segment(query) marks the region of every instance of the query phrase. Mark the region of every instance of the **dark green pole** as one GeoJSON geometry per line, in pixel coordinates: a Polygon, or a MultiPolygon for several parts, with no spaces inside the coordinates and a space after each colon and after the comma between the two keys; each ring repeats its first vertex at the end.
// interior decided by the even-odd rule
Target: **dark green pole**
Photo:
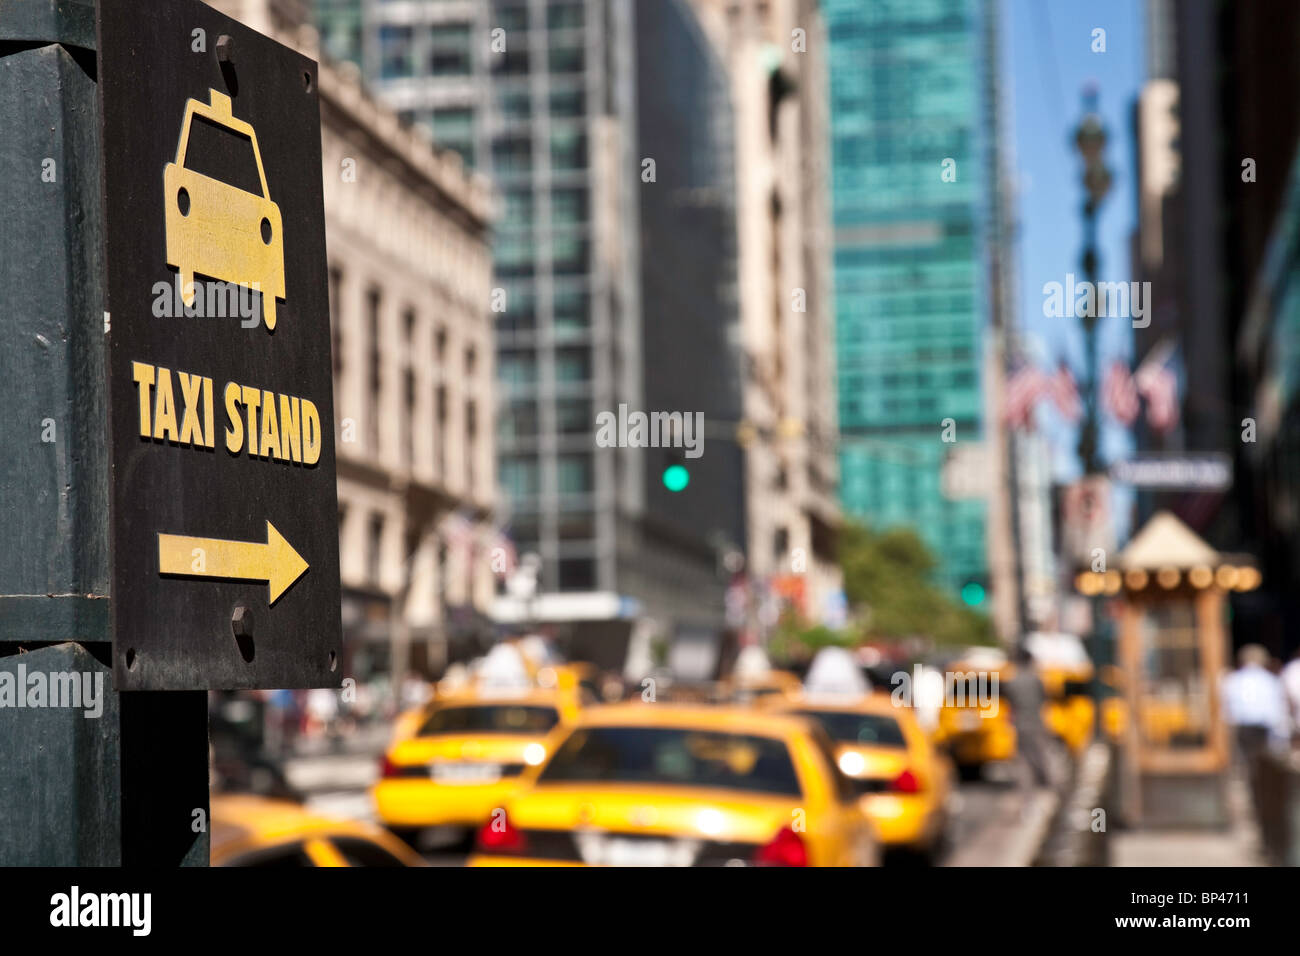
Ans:
{"type": "Polygon", "coordinates": [[[108,607],[110,596],[101,194],[94,0],[0,0],[0,341],[0,441],[0,757],[0,865],[206,865],[208,856],[207,696],[201,692],[119,694],[113,690],[108,607]],[[99,707],[51,707],[50,681],[70,682],[73,674],[91,697],[100,686],[99,707]],[[45,684],[42,706],[17,706],[16,693],[34,705],[36,684],[45,684]]]}
{"type": "MultiPolygon", "coordinates": [[[[1107,134],[1097,110],[1097,92],[1093,87],[1084,91],[1084,115],[1076,131],[1075,143],[1084,163],[1083,180],[1086,196],[1083,208],[1084,247],[1081,262],[1084,278],[1094,289],[1099,275],[1099,255],[1097,245],[1097,216],[1100,205],[1111,188],[1111,174],[1104,161],[1107,134]]],[[[1085,417],[1080,433],[1078,452],[1085,477],[1100,475],[1103,470],[1100,454],[1100,420],[1099,369],[1096,306],[1100,297],[1093,295],[1094,308],[1080,317],[1084,332],[1086,371],[1081,391],[1085,405],[1085,417]]],[[[1102,682],[1100,677],[1103,658],[1104,631],[1102,621],[1103,600],[1098,594],[1089,598],[1091,615],[1090,653],[1093,661],[1092,694],[1094,705],[1094,732],[1099,740],[1102,730],[1102,682]]]]}

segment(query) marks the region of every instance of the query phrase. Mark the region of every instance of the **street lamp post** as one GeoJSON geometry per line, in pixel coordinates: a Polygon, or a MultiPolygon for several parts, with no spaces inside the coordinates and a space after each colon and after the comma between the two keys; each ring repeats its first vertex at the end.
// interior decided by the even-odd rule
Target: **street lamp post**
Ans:
{"type": "MultiPolygon", "coordinates": [[[[1111,188],[1112,176],[1103,156],[1108,137],[1097,108],[1098,94],[1096,87],[1089,85],[1083,92],[1084,114],[1075,132],[1075,145],[1083,161],[1082,183],[1085,190],[1085,200],[1082,207],[1084,244],[1081,263],[1085,281],[1095,290],[1099,269],[1099,255],[1097,245],[1097,217],[1099,208],[1111,188]]],[[[1094,294],[1091,307],[1079,315],[1084,333],[1086,371],[1082,391],[1085,407],[1085,416],[1080,432],[1078,452],[1085,480],[1102,472],[1099,443],[1099,404],[1097,310],[1098,297],[1094,294]]],[[[1091,611],[1091,633],[1089,641],[1093,665],[1092,687],[1095,732],[1100,734],[1102,725],[1102,684],[1100,676],[1102,658],[1101,595],[1090,597],[1091,611]]]]}

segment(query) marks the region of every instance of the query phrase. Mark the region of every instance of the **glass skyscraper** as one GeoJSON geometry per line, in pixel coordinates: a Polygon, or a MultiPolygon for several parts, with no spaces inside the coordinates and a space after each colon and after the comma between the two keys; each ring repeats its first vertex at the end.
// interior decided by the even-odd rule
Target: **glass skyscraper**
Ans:
{"type": "Polygon", "coordinates": [[[940,581],[955,592],[972,580],[987,587],[986,508],[984,500],[947,500],[941,489],[942,464],[957,442],[979,441],[983,434],[982,364],[989,313],[987,234],[994,196],[990,145],[991,79],[987,51],[988,10],[983,0],[826,0],[824,6],[829,34],[836,332],[842,506],[846,514],[879,529],[902,524],[916,528],[940,561],[940,581]]]}
{"type": "Polygon", "coordinates": [[[731,118],[725,74],[685,0],[639,3],[623,0],[316,0],[315,13],[325,55],[355,62],[382,102],[492,179],[503,203],[494,226],[494,286],[504,292],[505,309],[496,312],[498,477],[508,504],[509,532],[520,551],[541,556],[543,591],[610,592],[635,599],[668,622],[719,623],[723,614],[719,554],[744,544],[742,458],[736,444],[712,436],[731,433],[740,415],[739,363],[735,351],[735,227],[731,118]],[[677,495],[665,491],[659,478],[670,458],[662,449],[594,447],[595,417],[622,404],[631,410],[701,412],[714,424],[705,456],[691,463],[690,485],[677,495]]]}

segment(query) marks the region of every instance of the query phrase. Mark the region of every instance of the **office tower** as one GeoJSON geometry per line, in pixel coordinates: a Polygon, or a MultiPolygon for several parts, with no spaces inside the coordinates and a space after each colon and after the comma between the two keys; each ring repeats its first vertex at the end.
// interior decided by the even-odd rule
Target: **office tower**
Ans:
{"type": "Polygon", "coordinates": [[[778,593],[808,621],[822,621],[842,586],[834,548],[838,516],[834,373],[832,345],[829,228],[829,146],[826,98],[826,35],[818,4],[812,0],[692,0],[703,24],[728,69],[735,117],[740,326],[744,376],[742,437],[745,453],[750,606],[758,606],[766,593],[778,593]]]}
{"type": "Polygon", "coordinates": [[[981,380],[990,303],[987,239],[997,180],[988,146],[991,135],[988,72],[997,68],[987,54],[988,9],[982,0],[827,0],[824,9],[829,33],[836,335],[839,406],[841,503],[846,514],[878,527],[904,525],[916,528],[940,561],[939,579],[951,591],[977,597],[988,585],[984,499],[947,500],[940,487],[943,464],[955,445],[981,441],[985,433],[981,380]]]}
{"type": "Polygon", "coordinates": [[[741,416],[736,323],[734,193],[730,104],[725,74],[685,0],[649,4],[612,0],[376,3],[321,0],[315,6],[324,51],[356,62],[380,99],[492,178],[501,201],[494,243],[498,383],[498,472],[517,549],[541,557],[541,596],[525,608],[504,598],[499,604],[502,620],[604,621],[651,615],[669,632],[687,625],[716,629],[723,621],[721,565],[726,553],[745,547],[742,456],[734,435],[741,416]],[[708,423],[702,457],[688,458],[663,448],[600,448],[595,442],[597,415],[629,412],[703,413],[708,423]],[[676,492],[665,485],[664,472],[677,464],[690,480],[676,492]]]}

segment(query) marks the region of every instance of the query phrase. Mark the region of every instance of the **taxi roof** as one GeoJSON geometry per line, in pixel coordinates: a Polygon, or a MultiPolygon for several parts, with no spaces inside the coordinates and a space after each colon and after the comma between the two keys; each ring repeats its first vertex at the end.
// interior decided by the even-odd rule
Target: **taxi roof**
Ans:
{"type": "Polygon", "coordinates": [[[636,726],[693,728],[772,736],[784,736],[807,731],[808,725],[803,717],[778,712],[753,710],[748,708],[690,704],[629,702],[596,706],[585,711],[578,722],[578,726],[636,726]]]}
{"type": "Polygon", "coordinates": [[[842,695],[823,695],[806,693],[792,698],[781,705],[782,710],[811,710],[850,713],[893,714],[908,708],[895,705],[890,691],[878,690],[861,696],[849,697],[842,695]]]}
{"type": "Polygon", "coordinates": [[[469,687],[456,690],[436,696],[427,705],[430,710],[446,706],[491,706],[498,705],[557,706],[562,692],[554,688],[541,688],[532,686],[518,689],[496,688],[479,688],[469,687]]]}
{"type": "Polygon", "coordinates": [[[361,822],[322,815],[290,801],[264,797],[253,794],[216,794],[211,797],[211,847],[214,852],[249,839],[266,842],[309,836],[354,836],[376,839],[376,828],[361,822]]]}

